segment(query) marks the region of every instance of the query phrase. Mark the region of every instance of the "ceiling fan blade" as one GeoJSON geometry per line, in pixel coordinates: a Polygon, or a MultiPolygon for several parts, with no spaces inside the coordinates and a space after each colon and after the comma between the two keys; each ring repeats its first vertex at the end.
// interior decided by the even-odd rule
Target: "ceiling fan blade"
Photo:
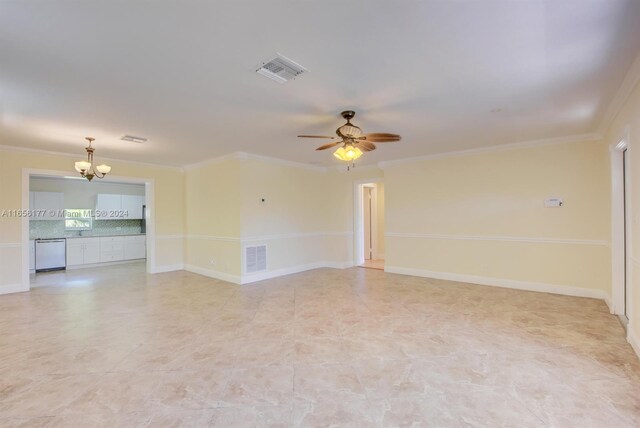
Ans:
{"type": "Polygon", "coordinates": [[[363,135],[365,136],[360,138],[370,142],[377,142],[381,143],[386,142],[395,142],[401,140],[401,136],[396,134],[386,133],[371,133],[363,135]]]}
{"type": "Polygon", "coordinates": [[[340,141],[338,142],[334,142],[323,145],[315,149],[318,151],[323,150],[325,150],[334,147],[343,143],[344,142],[340,141]]]}
{"type": "Polygon", "coordinates": [[[337,137],[333,136],[326,136],[308,135],[298,135],[299,138],[313,138],[332,139],[337,139],[337,137]]]}
{"type": "Polygon", "coordinates": [[[376,149],[375,143],[374,145],[373,143],[366,141],[359,141],[356,146],[360,149],[365,152],[368,152],[376,149]]]}

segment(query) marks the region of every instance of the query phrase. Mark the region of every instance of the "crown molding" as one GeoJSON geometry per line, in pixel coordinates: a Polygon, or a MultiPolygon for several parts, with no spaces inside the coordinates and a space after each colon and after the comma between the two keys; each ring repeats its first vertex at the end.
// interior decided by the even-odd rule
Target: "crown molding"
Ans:
{"type": "MultiPolygon", "coordinates": [[[[600,140],[603,136],[598,133],[586,133],[552,138],[526,141],[457,151],[445,152],[437,154],[406,158],[388,161],[384,161],[373,164],[364,165],[357,167],[357,171],[380,169],[397,164],[401,164],[419,161],[436,159],[448,157],[464,156],[482,153],[498,152],[515,149],[569,143],[600,140]]],[[[259,155],[246,152],[234,152],[228,154],[206,160],[196,163],[184,166],[183,170],[190,170],[221,162],[232,159],[243,160],[251,159],[279,165],[295,167],[318,172],[326,172],[330,171],[347,172],[343,164],[329,167],[321,167],[283,159],[259,155]]]]}
{"type": "Polygon", "coordinates": [[[318,172],[327,172],[329,168],[316,166],[288,160],[239,151],[227,154],[202,161],[184,166],[184,170],[191,170],[233,159],[240,160],[255,160],[276,165],[287,166],[318,172]]]}
{"type": "MultiPolygon", "coordinates": [[[[6,145],[0,145],[0,151],[17,152],[40,154],[44,155],[64,157],[71,157],[78,158],[80,155],[85,156],[85,154],[52,151],[40,149],[21,147],[6,145]]],[[[159,164],[113,158],[100,156],[100,159],[105,161],[122,163],[140,166],[171,169],[180,171],[184,171],[182,167],[178,166],[159,164]]]]}
{"type": "Polygon", "coordinates": [[[223,162],[229,160],[242,158],[240,157],[241,152],[234,152],[228,154],[208,159],[194,163],[183,166],[183,170],[187,171],[200,168],[206,166],[223,162]]]}
{"type": "Polygon", "coordinates": [[[268,163],[299,168],[317,172],[327,172],[329,168],[318,166],[312,165],[300,162],[292,161],[266,156],[243,152],[237,152],[241,159],[245,159],[262,161],[268,163]]]}
{"type": "Polygon", "coordinates": [[[383,161],[378,163],[378,167],[382,169],[396,165],[420,161],[432,160],[451,157],[460,157],[478,154],[499,152],[518,149],[535,147],[579,142],[600,140],[603,136],[598,133],[587,133],[585,134],[578,134],[561,137],[535,140],[526,141],[464,150],[447,152],[388,161],[383,161]]]}
{"type": "Polygon", "coordinates": [[[639,53],[626,74],[614,97],[605,111],[605,113],[597,132],[604,136],[608,130],[615,118],[619,113],[633,91],[640,81],[640,53],[639,53]]]}

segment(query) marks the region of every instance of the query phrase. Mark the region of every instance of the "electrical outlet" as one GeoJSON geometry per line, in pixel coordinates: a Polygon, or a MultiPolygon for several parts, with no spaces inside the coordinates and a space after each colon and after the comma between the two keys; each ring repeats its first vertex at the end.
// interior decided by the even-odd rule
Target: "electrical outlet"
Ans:
{"type": "Polygon", "coordinates": [[[214,258],[210,259],[210,262],[211,266],[215,266],[216,264],[216,260],[217,259],[214,258]]]}

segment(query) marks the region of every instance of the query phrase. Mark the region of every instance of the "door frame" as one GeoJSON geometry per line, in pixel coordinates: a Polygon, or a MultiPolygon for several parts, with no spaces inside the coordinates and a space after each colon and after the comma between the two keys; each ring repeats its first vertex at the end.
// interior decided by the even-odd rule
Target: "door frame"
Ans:
{"type": "MultiPolygon", "coordinates": [[[[364,226],[363,211],[364,195],[363,188],[367,184],[376,184],[385,182],[383,178],[373,178],[369,179],[354,180],[354,240],[353,244],[354,252],[354,264],[357,266],[364,263],[364,226]]],[[[372,210],[372,214],[371,218],[372,224],[372,246],[374,250],[373,254],[374,258],[377,256],[377,210],[372,210]]],[[[372,202],[377,204],[377,187],[372,202]]]]}
{"type": "MultiPolygon", "coordinates": [[[[627,126],[622,135],[615,144],[610,146],[611,170],[611,267],[612,276],[611,278],[612,290],[610,313],[620,316],[624,322],[625,309],[625,283],[627,295],[626,299],[632,301],[632,268],[631,250],[632,224],[630,216],[630,205],[629,197],[632,193],[632,187],[630,178],[630,168],[624,168],[624,161],[625,155],[629,166],[632,156],[632,150],[629,137],[629,127],[627,126]]],[[[631,305],[629,305],[626,317],[631,320],[631,305]]]]}
{"type": "MultiPolygon", "coordinates": [[[[103,180],[103,182],[145,184],[145,201],[146,209],[145,213],[146,229],[146,248],[147,252],[146,263],[146,273],[154,273],[156,269],[156,262],[155,251],[156,247],[155,226],[155,206],[154,179],[148,178],[121,176],[109,176],[103,180]]],[[[72,175],[67,171],[49,170],[26,168],[22,168],[22,209],[27,210],[31,208],[29,199],[30,185],[30,177],[33,176],[79,179],[77,175],[72,175]]],[[[23,265],[21,291],[29,291],[31,287],[30,281],[29,262],[29,217],[23,217],[21,221],[22,264],[23,265]]]]}

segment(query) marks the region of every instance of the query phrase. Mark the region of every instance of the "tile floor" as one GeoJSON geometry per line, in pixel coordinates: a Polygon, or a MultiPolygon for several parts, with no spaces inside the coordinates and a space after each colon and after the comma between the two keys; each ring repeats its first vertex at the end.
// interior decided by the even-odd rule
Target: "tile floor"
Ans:
{"type": "Polygon", "coordinates": [[[146,275],[142,264],[38,276],[41,286],[28,293],[0,296],[0,426],[123,427],[199,426],[240,427],[263,426],[400,426],[623,427],[640,426],[640,364],[623,336],[623,330],[601,301],[503,289],[395,275],[369,269],[317,270],[240,287],[186,272],[146,275]]]}

